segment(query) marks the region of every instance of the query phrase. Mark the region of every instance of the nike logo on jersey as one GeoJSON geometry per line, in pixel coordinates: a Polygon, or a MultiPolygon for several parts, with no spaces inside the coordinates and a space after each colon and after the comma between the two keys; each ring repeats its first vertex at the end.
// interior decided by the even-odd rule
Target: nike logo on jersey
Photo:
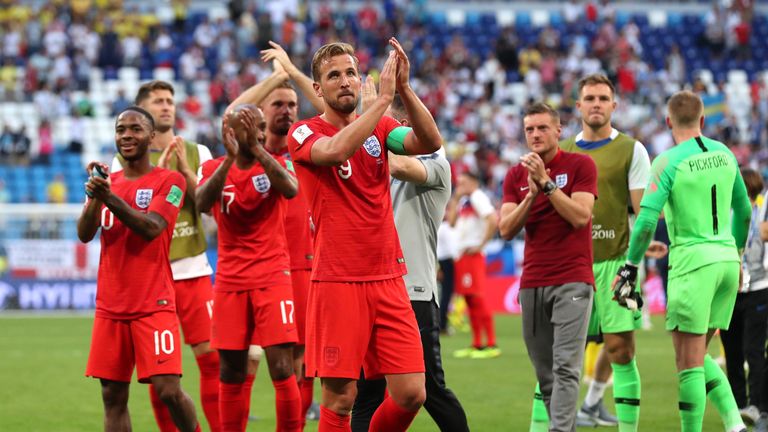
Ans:
{"type": "Polygon", "coordinates": [[[530,188],[527,186],[523,186],[525,187],[520,187],[520,190],[523,191],[527,190],[530,188]]]}
{"type": "Polygon", "coordinates": [[[580,300],[584,298],[584,296],[573,296],[572,299],[572,301],[576,301],[580,300]]]}
{"type": "Polygon", "coordinates": [[[170,360],[169,358],[166,358],[162,359],[158,359],[157,364],[163,364],[170,360]]]}

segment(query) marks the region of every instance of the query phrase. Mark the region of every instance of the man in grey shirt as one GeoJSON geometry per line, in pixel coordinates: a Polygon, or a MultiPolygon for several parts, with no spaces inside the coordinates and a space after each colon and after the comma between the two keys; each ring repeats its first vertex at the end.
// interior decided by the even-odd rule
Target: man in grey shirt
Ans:
{"type": "MultiPolygon", "coordinates": [[[[391,193],[396,227],[408,269],[408,273],[404,278],[415,315],[419,326],[424,355],[427,399],[424,406],[441,431],[465,432],[469,430],[465,413],[454,393],[446,387],[440,352],[439,333],[439,313],[437,283],[437,259],[436,255],[437,231],[442,220],[451,192],[450,166],[442,149],[435,153],[416,157],[400,156],[389,153],[389,165],[391,178],[391,193]]],[[[372,415],[384,399],[386,380],[363,380],[362,374],[358,384],[358,392],[353,409],[351,426],[353,432],[368,431],[372,415]]],[[[396,96],[388,114],[405,124],[409,124],[396,96]]]]}

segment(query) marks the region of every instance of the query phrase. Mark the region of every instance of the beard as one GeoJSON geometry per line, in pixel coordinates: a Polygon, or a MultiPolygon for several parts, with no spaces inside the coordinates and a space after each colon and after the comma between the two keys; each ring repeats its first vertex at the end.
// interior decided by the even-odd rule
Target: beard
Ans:
{"type": "Polygon", "coordinates": [[[159,133],[164,133],[172,129],[173,125],[171,124],[163,124],[157,123],[155,126],[155,131],[159,133]]]}
{"type": "Polygon", "coordinates": [[[269,130],[273,135],[282,136],[287,136],[288,132],[295,121],[287,121],[285,122],[277,122],[272,126],[271,126],[269,130]]]}
{"type": "Polygon", "coordinates": [[[327,104],[334,110],[343,114],[349,114],[355,111],[359,102],[360,96],[356,97],[353,102],[340,102],[338,99],[334,100],[330,100],[326,99],[327,104]]]}
{"type": "Polygon", "coordinates": [[[585,122],[587,126],[594,130],[600,129],[610,122],[610,117],[608,116],[604,116],[599,119],[601,120],[591,120],[589,116],[588,116],[586,121],[585,122]]]}

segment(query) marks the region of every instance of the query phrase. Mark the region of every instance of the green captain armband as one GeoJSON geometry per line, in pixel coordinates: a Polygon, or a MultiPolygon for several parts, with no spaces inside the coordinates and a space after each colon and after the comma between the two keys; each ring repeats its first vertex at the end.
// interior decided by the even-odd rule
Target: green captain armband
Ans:
{"type": "Polygon", "coordinates": [[[412,131],[412,128],[404,126],[399,126],[392,130],[388,135],[386,141],[386,145],[389,150],[396,154],[401,155],[407,155],[406,151],[404,147],[404,142],[406,137],[408,133],[412,131]]]}

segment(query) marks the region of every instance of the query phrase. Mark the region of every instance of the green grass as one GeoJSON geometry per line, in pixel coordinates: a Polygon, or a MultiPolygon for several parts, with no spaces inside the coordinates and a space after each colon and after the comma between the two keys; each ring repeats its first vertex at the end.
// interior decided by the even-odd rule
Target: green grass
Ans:
{"type": "MultiPolygon", "coordinates": [[[[89,347],[91,320],[90,316],[35,316],[11,314],[0,312],[0,395],[0,431],[92,431],[102,429],[102,408],[98,381],[83,376],[89,347]]],[[[462,402],[473,431],[527,431],[532,396],[535,380],[521,336],[519,316],[497,316],[496,321],[499,343],[504,352],[500,358],[489,360],[452,359],[452,351],[469,345],[469,334],[460,334],[442,339],[447,382],[462,402]]],[[[670,337],[663,330],[663,317],[653,317],[654,330],[640,332],[637,337],[638,362],[643,380],[640,431],[662,431],[679,430],[677,403],[677,379],[670,337]]],[[[252,411],[262,419],[249,424],[250,431],[271,431],[275,429],[273,391],[266,374],[262,368],[254,385],[252,411]]],[[[145,386],[134,382],[131,386],[130,410],[135,431],[156,431],[145,386]]],[[[184,350],[185,375],[181,382],[198,405],[198,416],[204,423],[199,403],[196,365],[188,348],[184,350]]],[[[707,409],[704,431],[722,430],[722,425],[711,403],[707,409]]],[[[423,410],[410,430],[417,431],[434,431],[438,430],[423,410]]],[[[306,431],[317,431],[317,422],[309,422],[306,431]]],[[[606,402],[612,407],[609,389],[606,402]]]]}

